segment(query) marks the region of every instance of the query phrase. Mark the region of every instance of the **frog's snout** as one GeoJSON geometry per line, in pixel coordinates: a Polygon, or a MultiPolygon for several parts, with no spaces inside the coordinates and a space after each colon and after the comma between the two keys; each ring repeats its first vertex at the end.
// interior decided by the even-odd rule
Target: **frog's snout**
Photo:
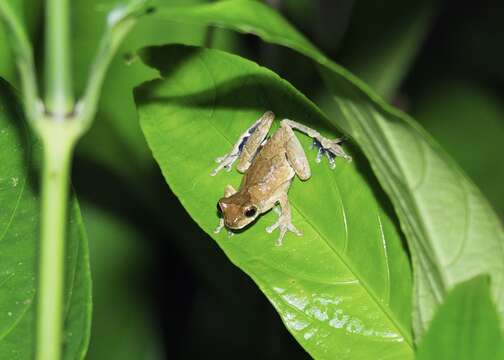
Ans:
{"type": "Polygon", "coordinates": [[[225,226],[229,229],[234,230],[238,230],[243,228],[246,224],[239,218],[225,218],[224,220],[225,226]]]}

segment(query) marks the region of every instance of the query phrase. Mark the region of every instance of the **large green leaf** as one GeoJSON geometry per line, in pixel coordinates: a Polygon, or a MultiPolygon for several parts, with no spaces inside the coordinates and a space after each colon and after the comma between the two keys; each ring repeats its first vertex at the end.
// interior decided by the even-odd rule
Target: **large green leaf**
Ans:
{"type": "MultiPolygon", "coordinates": [[[[34,354],[35,322],[35,303],[39,224],[39,196],[33,176],[31,161],[39,150],[39,146],[33,146],[22,116],[16,106],[16,100],[7,84],[0,79],[0,161],[2,165],[0,177],[0,359],[32,359],[34,354]]],[[[74,198],[71,203],[66,262],[65,348],[64,359],[82,359],[86,351],[89,337],[91,313],[91,283],[88,256],[87,242],[77,202],[74,198]]]]}
{"type": "Polygon", "coordinates": [[[504,166],[495,166],[501,162],[501,151],[498,145],[504,138],[504,107],[500,98],[492,90],[472,81],[457,79],[443,79],[439,81],[430,82],[416,97],[412,111],[415,116],[422,124],[458,162],[471,177],[490,201],[500,217],[504,220],[504,166]],[[467,146],[467,134],[470,134],[470,142],[471,146],[467,146]]]}
{"type": "Polygon", "coordinates": [[[413,261],[415,285],[414,308],[414,326],[416,335],[420,336],[427,326],[435,310],[439,306],[448,290],[458,283],[480,274],[489,273],[492,279],[492,295],[500,314],[504,315],[504,246],[504,231],[498,218],[480,192],[436,142],[410,117],[387,104],[364,83],[347,71],[329,60],[280,16],[268,7],[258,2],[244,0],[240,1],[223,1],[208,5],[180,8],[167,8],[158,10],[157,17],[195,24],[212,24],[258,35],[266,41],[289,47],[311,58],[320,65],[324,79],[332,91],[334,103],[329,112],[331,122],[341,126],[358,143],[368,159],[381,185],[390,197],[407,238],[413,261]]]}
{"type": "MultiPolygon", "coordinates": [[[[139,89],[136,96],[141,125],[150,147],[169,185],[196,222],[215,239],[231,260],[252,277],[276,308],[287,327],[308,352],[317,358],[389,358],[404,359],[412,357],[412,343],[410,331],[410,277],[408,260],[396,227],[372,190],[372,181],[366,160],[356,151],[352,151],[356,159],[352,164],[339,160],[336,170],[332,171],[326,164],[315,165],[313,153],[309,154],[313,177],[305,183],[295,180],[290,193],[294,222],[304,233],[302,239],[288,234],[282,247],[275,247],[275,235],[266,234],[264,228],[274,221],[275,215],[271,213],[261,217],[255,225],[229,239],[224,232],[216,236],[213,231],[219,220],[214,208],[227,183],[238,185],[240,177],[238,173],[221,173],[215,177],[210,176],[215,158],[230,150],[232,142],[266,110],[271,109],[281,118],[288,117],[310,124],[331,137],[337,135],[334,128],[314,105],[290,85],[270,71],[244,59],[215,50],[201,50],[179,46],[152,49],[146,56],[150,65],[159,69],[166,79],[148,83],[139,89]]],[[[300,136],[303,145],[307,148],[311,140],[300,136]]]]}
{"type": "Polygon", "coordinates": [[[504,355],[504,343],[499,324],[498,314],[490,297],[488,279],[482,275],[458,285],[448,293],[444,302],[436,313],[428,330],[418,349],[417,360],[441,359],[446,360],[457,360],[502,359],[504,355]]]}

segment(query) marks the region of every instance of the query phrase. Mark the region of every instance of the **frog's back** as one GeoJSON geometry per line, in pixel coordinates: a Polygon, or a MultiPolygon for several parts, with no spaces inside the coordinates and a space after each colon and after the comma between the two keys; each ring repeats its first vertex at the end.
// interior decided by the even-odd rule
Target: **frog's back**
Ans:
{"type": "Polygon", "coordinates": [[[286,141],[287,137],[283,128],[279,128],[267,142],[259,151],[245,175],[242,181],[241,188],[252,189],[258,194],[255,195],[268,194],[274,190],[292,179],[295,173],[287,160],[286,153],[286,141]]]}

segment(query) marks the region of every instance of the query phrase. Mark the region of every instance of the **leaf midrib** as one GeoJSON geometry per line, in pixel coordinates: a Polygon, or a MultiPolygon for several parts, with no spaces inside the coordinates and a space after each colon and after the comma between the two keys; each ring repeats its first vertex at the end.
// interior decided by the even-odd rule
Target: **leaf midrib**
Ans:
{"type": "MultiPolygon", "coordinates": [[[[405,341],[413,352],[413,345],[410,338],[405,330],[381,303],[367,284],[367,282],[362,280],[362,276],[351,267],[325,237],[321,233],[318,229],[309,219],[309,217],[304,214],[295,203],[296,202],[290,199],[290,203],[293,209],[299,214],[314,231],[320,239],[322,239],[326,244],[338,258],[341,262],[359,282],[372,300],[385,315],[402,336],[405,341]]],[[[228,143],[231,147],[233,144],[229,138],[222,133],[218,132],[228,143]]],[[[213,123],[210,120],[214,113],[212,110],[212,116],[205,117],[209,123],[213,123]]]]}
{"type": "MultiPolygon", "coordinates": [[[[297,206],[291,200],[291,203],[296,212],[312,227],[314,231],[326,244],[340,260],[341,262],[349,271],[361,283],[363,288],[372,300],[385,315],[393,326],[396,328],[410,348],[413,352],[413,345],[408,333],[398,322],[392,314],[387,311],[372,291],[367,282],[362,281],[362,276],[351,267],[325,237],[324,237],[313,223],[309,221],[307,216],[301,212],[297,206]]],[[[205,118],[210,126],[214,130],[227,141],[231,147],[234,143],[223,133],[216,129],[211,119],[215,114],[216,97],[217,95],[215,92],[212,101],[211,111],[205,118]]],[[[205,62],[205,59],[200,56],[196,57],[204,67],[213,85],[215,86],[216,82],[212,71],[205,62]]],[[[319,109],[308,99],[303,96],[303,101],[310,106],[311,109],[319,109]]],[[[289,83],[284,81],[291,86],[286,86],[295,94],[299,93],[289,83]]],[[[262,97],[266,100],[268,99],[267,95],[263,92],[262,97]]],[[[333,128],[335,127],[331,122],[327,121],[333,128]]]]}
{"type": "Polygon", "coordinates": [[[363,288],[373,301],[386,316],[393,325],[401,334],[403,338],[413,352],[413,346],[411,340],[407,334],[408,334],[402,326],[398,322],[395,318],[383,305],[378,299],[374,293],[368,285],[367,282],[362,280],[362,276],[360,276],[359,272],[355,271],[344,258],[331,244],[320,232],[316,226],[309,220],[309,217],[302,213],[299,209],[295,204],[295,201],[290,201],[291,205],[295,210],[311,227],[317,234],[326,244],[330,248],[331,248],[340,261],[359,282],[363,288]]]}

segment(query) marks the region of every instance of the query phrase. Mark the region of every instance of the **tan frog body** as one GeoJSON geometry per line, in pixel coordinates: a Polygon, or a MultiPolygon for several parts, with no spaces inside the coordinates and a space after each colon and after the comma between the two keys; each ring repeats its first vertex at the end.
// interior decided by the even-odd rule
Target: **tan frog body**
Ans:
{"type": "Polygon", "coordinates": [[[291,231],[299,236],[303,234],[291,223],[291,212],[287,194],[295,174],[302,180],[310,179],[311,171],[305,153],[299,141],[295,135],[293,129],[299,130],[312,138],[319,149],[316,162],[320,162],[322,154],[326,154],[332,168],[334,168],[334,157],[341,157],[350,160],[341,147],[342,139],[330,140],[321,136],[317,131],[291,120],[285,119],[280,122],[280,128],[274,133],[270,139],[266,139],[275,115],[269,110],[249,128],[239,139],[234,146],[231,152],[222,157],[217,159],[218,167],[212,172],[212,176],[216,175],[221,169],[226,168],[229,172],[234,162],[238,159],[237,171],[245,174],[237,192],[230,184],[226,187],[223,198],[219,200],[217,207],[222,216],[220,223],[215,232],[220,232],[224,226],[232,230],[242,229],[256,219],[259,215],[273,209],[277,203],[280,205],[279,220],[265,230],[270,233],[279,227],[280,233],[276,244],[281,245],[286,232],[291,231]]]}

